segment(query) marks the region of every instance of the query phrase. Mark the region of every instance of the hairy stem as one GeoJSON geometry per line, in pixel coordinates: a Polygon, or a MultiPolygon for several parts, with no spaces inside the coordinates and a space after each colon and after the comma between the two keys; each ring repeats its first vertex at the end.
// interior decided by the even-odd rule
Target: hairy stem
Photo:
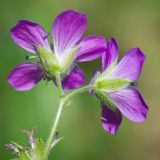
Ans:
{"type": "MultiPolygon", "coordinates": [[[[52,141],[53,143],[54,136],[56,132],[57,127],[60,119],[63,108],[67,101],[73,96],[89,90],[90,89],[94,87],[91,86],[87,86],[80,88],[71,92],[65,96],[63,96],[63,89],[62,91],[60,100],[58,109],[56,115],[56,116],[53,123],[50,134],[49,135],[45,149],[44,154],[44,160],[47,160],[48,158],[49,153],[51,149],[52,141]]],[[[60,83],[58,86],[60,85],[61,87],[60,83]]]]}
{"type": "Polygon", "coordinates": [[[64,97],[62,96],[64,95],[61,81],[60,73],[58,71],[55,75],[58,89],[59,89],[60,97],[64,97]]]}
{"type": "Polygon", "coordinates": [[[51,145],[53,141],[55,133],[56,133],[56,129],[58,125],[62,111],[63,110],[64,102],[63,100],[60,100],[59,106],[57,111],[56,116],[53,123],[49,136],[47,142],[44,153],[44,160],[47,160],[48,158],[49,153],[51,148],[51,145]]]}
{"type": "Polygon", "coordinates": [[[58,108],[55,119],[54,120],[49,136],[47,141],[44,153],[44,160],[47,160],[48,158],[49,153],[50,151],[54,136],[56,132],[56,129],[58,125],[59,121],[63,108],[64,103],[63,98],[64,93],[63,90],[61,82],[60,74],[58,71],[55,75],[58,89],[59,89],[60,96],[60,100],[58,108]]]}
{"type": "Polygon", "coordinates": [[[95,87],[91,86],[85,86],[83,87],[82,87],[71,92],[64,97],[64,101],[68,101],[71,97],[84,92],[90,90],[88,89],[92,89],[95,87]]]}

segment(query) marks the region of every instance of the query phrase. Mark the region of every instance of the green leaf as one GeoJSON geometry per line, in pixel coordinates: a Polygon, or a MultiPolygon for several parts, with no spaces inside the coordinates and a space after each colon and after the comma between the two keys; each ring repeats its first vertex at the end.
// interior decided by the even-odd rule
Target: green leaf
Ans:
{"type": "Polygon", "coordinates": [[[64,138],[62,136],[61,138],[54,140],[51,146],[51,149],[64,138]]]}
{"type": "Polygon", "coordinates": [[[19,154],[20,160],[32,160],[32,159],[28,152],[27,153],[24,149],[18,148],[19,152],[19,154]]]}
{"type": "Polygon", "coordinates": [[[120,89],[125,87],[129,85],[130,83],[131,82],[125,79],[106,79],[96,82],[95,87],[96,85],[96,88],[104,90],[110,90],[111,91],[120,89]]]}
{"type": "Polygon", "coordinates": [[[44,152],[44,141],[43,140],[39,138],[39,140],[38,138],[36,142],[35,143],[35,149],[33,150],[34,160],[42,160],[44,152]]]}
{"type": "Polygon", "coordinates": [[[19,148],[23,149],[23,147],[17,143],[12,141],[11,143],[16,147],[19,148]]]}

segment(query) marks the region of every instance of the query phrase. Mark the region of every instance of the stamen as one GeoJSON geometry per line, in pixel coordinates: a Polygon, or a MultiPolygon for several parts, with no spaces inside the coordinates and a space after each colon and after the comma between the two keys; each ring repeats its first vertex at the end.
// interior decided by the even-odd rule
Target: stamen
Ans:
{"type": "Polygon", "coordinates": [[[49,37],[50,33],[48,33],[43,37],[44,41],[47,37],[48,39],[48,35],[49,37]]]}
{"type": "Polygon", "coordinates": [[[138,85],[137,82],[131,82],[130,85],[133,86],[137,86],[138,85]]]}
{"type": "Polygon", "coordinates": [[[37,56],[31,56],[27,55],[25,58],[26,60],[31,59],[37,58],[37,56]]]}
{"type": "Polygon", "coordinates": [[[28,54],[25,58],[27,61],[29,59],[29,55],[28,54]]]}

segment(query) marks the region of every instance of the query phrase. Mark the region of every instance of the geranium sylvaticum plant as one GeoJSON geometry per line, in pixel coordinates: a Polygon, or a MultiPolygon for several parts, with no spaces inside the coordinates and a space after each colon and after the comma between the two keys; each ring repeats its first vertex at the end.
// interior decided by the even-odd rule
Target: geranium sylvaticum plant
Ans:
{"type": "Polygon", "coordinates": [[[145,56],[140,49],[136,48],[130,50],[118,64],[118,47],[116,42],[112,37],[107,43],[103,36],[94,35],[83,37],[85,31],[87,26],[87,19],[85,14],[73,10],[69,10],[59,14],[55,20],[52,29],[52,37],[54,43],[50,44],[48,39],[49,33],[44,30],[38,23],[26,20],[20,20],[10,31],[11,37],[15,43],[33,55],[27,54],[26,58],[27,62],[17,65],[11,72],[8,77],[9,84],[17,91],[24,91],[32,89],[41,79],[51,81],[56,85],[59,92],[59,106],[51,128],[51,131],[46,142],[39,138],[35,138],[34,135],[35,128],[31,131],[25,131],[29,138],[30,147],[25,147],[13,142],[7,145],[7,149],[11,151],[14,154],[18,156],[18,160],[47,160],[52,149],[61,139],[58,136],[57,127],[63,108],[69,104],[68,101],[75,95],[87,91],[91,96],[95,96],[99,99],[102,106],[102,112],[101,119],[103,128],[112,134],[116,134],[117,131],[122,120],[122,114],[132,121],[137,122],[141,122],[145,120],[147,114],[148,108],[139,92],[133,88],[137,84],[135,81],[140,75],[145,56]],[[78,65],[79,62],[85,62],[94,60],[101,57],[102,61],[102,71],[96,71],[89,84],[85,86],[85,75],[78,65]],[[66,94],[64,90],[70,90],[70,92],[66,94]],[[34,58],[35,62],[28,61],[34,58]]]}

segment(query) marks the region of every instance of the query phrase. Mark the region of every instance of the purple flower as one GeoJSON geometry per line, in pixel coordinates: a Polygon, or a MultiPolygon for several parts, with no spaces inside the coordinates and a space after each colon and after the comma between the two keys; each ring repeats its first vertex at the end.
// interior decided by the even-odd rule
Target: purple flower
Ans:
{"type": "Polygon", "coordinates": [[[97,72],[94,76],[91,81],[91,85],[94,85],[94,90],[89,91],[91,94],[95,94],[100,100],[102,105],[102,109],[101,120],[103,128],[108,132],[109,132],[115,135],[121,123],[122,119],[122,114],[130,120],[134,122],[142,122],[146,119],[147,111],[148,113],[148,108],[141,95],[137,90],[133,88],[136,84],[135,80],[136,81],[140,75],[144,60],[145,60],[145,56],[139,48],[130,49],[127,53],[117,65],[118,55],[118,47],[116,42],[112,37],[107,45],[107,51],[103,54],[102,59],[102,73],[97,72]]]}
{"type": "Polygon", "coordinates": [[[82,38],[87,26],[87,21],[86,16],[82,13],[70,10],[63,12],[57,16],[53,25],[52,32],[53,43],[53,47],[50,46],[48,39],[48,33],[38,24],[30,21],[24,20],[20,20],[15,27],[11,28],[11,36],[15,43],[26,50],[34,54],[39,59],[38,62],[26,62],[19,65],[14,68],[8,77],[8,81],[13,88],[20,91],[29,90],[33,88],[37,82],[43,79],[53,80],[55,76],[55,72],[60,72],[63,88],[63,89],[67,90],[77,88],[81,86],[85,83],[85,77],[82,70],[76,65],[75,66],[76,62],[92,61],[100,57],[104,51],[106,46],[106,42],[104,38],[100,36],[90,36],[82,38]]]}

